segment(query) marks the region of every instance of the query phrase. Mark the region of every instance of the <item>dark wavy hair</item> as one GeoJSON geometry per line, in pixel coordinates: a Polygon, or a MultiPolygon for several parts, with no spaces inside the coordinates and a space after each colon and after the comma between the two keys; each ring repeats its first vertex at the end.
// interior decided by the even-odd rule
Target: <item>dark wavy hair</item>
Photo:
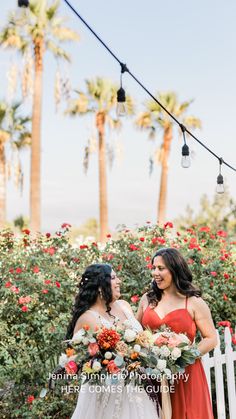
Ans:
{"type": "MultiPolygon", "coordinates": [[[[179,293],[188,297],[193,296],[200,297],[202,293],[199,289],[195,288],[192,284],[192,274],[185,259],[177,249],[173,248],[161,248],[153,255],[152,260],[152,264],[154,263],[154,259],[158,256],[161,256],[167,268],[171,273],[174,283],[179,293]]],[[[149,304],[156,306],[162,297],[163,290],[159,289],[155,281],[152,281],[151,285],[151,289],[147,292],[147,296],[149,304]]]]}
{"type": "Polygon", "coordinates": [[[110,314],[111,308],[109,304],[112,302],[111,277],[112,267],[107,264],[93,264],[88,266],[82,276],[79,286],[79,291],[75,298],[75,300],[72,312],[72,318],[69,324],[66,335],[65,339],[71,339],[73,335],[74,328],[79,317],[89,309],[96,301],[100,293],[106,305],[108,314],[110,314]]]}

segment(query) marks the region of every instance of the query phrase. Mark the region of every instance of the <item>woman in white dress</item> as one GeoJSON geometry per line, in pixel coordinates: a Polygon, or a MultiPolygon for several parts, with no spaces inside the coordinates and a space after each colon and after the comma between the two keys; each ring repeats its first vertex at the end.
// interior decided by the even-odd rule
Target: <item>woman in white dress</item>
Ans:
{"type": "MultiPolygon", "coordinates": [[[[79,287],[79,291],[76,297],[73,312],[72,319],[69,325],[66,338],[70,339],[86,324],[92,329],[103,326],[107,327],[111,327],[115,321],[118,326],[128,319],[130,327],[138,332],[142,331],[142,327],[136,319],[128,302],[119,299],[120,295],[120,280],[112,269],[110,265],[104,264],[93,264],[86,268],[81,280],[79,287]]],[[[75,410],[71,419],[141,419],[147,417],[150,419],[158,419],[157,406],[143,389],[138,391],[135,387],[126,386],[122,387],[122,391],[113,392],[109,391],[97,391],[98,387],[90,386],[88,382],[87,384],[82,385],[75,410]]]]}

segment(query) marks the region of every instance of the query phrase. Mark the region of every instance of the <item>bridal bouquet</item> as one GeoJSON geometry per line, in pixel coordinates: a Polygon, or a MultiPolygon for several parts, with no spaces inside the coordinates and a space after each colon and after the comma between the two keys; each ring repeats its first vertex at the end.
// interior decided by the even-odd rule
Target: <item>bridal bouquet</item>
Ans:
{"type": "Polygon", "coordinates": [[[70,375],[78,374],[78,378],[83,378],[84,382],[88,381],[92,383],[101,384],[108,384],[118,382],[120,378],[127,384],[131,378],[137,379],[138,375],[148,367],[155,367],[156,361],[154,353],[152,353],[153,343],[152,333],[147,330],[138,333],[131,328],[128,320],[126,320],[121,329],[114,325],[110,328],[103,327],[96,330],[92,330],[86,325],[75,334],[71,340],[66,342],[69,347],[61,355],[59,359],[60,366],[65,369],[65,372],[70,375]]]}
{"type": "Polygon", "coordinates": [[[171,379],[172,374],[183,372],[186,366],[193,363],[200,354],[185,334],[178,334],[168,329],[160,330],[154,334],[149,330],[137,332],[131,328],[128,319],[123,324],[123,328],[119,328],[115,326],[108,328],[103,327],[92,330],[86,325],[75,334],[71,340],[66,342],[68,346],[64,353],[61,354],[59,361],[60,367],[64,369],[65,373],[69,375],[76,375],[78,379],[95,384],[114,384],[118,382],[122,379],[125,384],[132,382],[135,384],[145,385],[150,376],[153,380],[163,375],[171,379]]]}

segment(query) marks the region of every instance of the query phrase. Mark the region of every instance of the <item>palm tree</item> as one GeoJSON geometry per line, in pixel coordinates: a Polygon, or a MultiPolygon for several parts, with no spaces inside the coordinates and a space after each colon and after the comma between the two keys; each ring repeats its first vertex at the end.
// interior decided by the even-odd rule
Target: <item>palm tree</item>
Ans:
{"type": "MultiPolygon", "coordinates": [[[[168,169],[168,161],[170,153],[172,138],[173,140],[173,121],[165,111],[153,100],[151,100],[146,103],[146,111],[140,114],[136,121],[138,127],[149,130],[150,136],[152,139],[154,135],[155,137],[156,129],[159,128],[163,131],[163,138],[159,155],[159,159],[161,166],[161,173],[159,197],[157,212],[157,220],[161,226],[165,220],[166,207],[167,191],[168,169]]],[[[179,104],[177,95],[173,92],[168,92],[157,94],[156,97],[161,104],[172,114],[178,119],[181,118],[181,122],[188,128],[195,128],[201,126],[200,120],[193,116],[185,116],[185,113],[188,109],[192,101],[187,101],[179,104]]]]}
{"type": "Polygon", "coordinates": [[[11,107],[6,104],[3,100],[0,104],[0,225],[1,229],[4,225],[6,220],[6,147],[9,142],[14,153],[16,153],[20,169],[17,174],[21,173],[21,167],[19,157],[19,153],[21,149],[30,144],[31,136],[28,127],[28,123],[30,119],[19,114],[20,103],[14,103],[11,107]]]}
{"type": "MultiPolygon", "coordinates": [[[[106,160],[106,151],[105,130],[107,125],[112,129],[118,129],[121,125],[120,121],[112,114],[117,105],[117,93],[118,87],[108,80],[98,77],[94,80],[86,80],[86,93],[77,90],[78,98],[71,102],[67,111],[71,116],[80,115],[84,115],[90,112],[95,112],[95,123],[98,134],[98,149],[99,183],[99,210],[100,230],[100,234],[99,238],[101,242],[105,241],[108,230],[108,214],[107,191],[106,160]]],[[[128,114],[133,114],[133,103],[130,97],[128,95],[126,99],[127,110],[128,114]]]]}
{"type": "Polygon", "coordinates": [[[19,51],[23,54],[31,50],[34,57],[34,79],[33,98],[32,123],[31,171],[30,206],[31,227],[34,232],[40,230],[41,219],[40,210],[40,186],[41,146],[41,119],[43,62],[45,51],[49,50],[57,57],[69,60],[69,56],[60,46],[57,42],[61,42],[78,39],[78,35],[73,31],[63,26],[63,19],[58,16],[59,1],[55,0],[51,5],[48,0],[30,0],[28,9],[19,8],[17,12],[12,13],[9,18],[8,24],[3,29],[0,35],[0,44],[6,48],[13,48],[19,51]]]}

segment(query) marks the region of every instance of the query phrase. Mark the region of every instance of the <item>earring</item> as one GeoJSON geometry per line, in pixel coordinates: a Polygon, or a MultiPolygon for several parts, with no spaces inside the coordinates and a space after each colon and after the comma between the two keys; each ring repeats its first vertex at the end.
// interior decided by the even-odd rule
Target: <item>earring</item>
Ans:
{"type": "Polygon", "coordinates": [[[99,296],[102,300],[103,299],[103,295],[101,289],[99,289],[99,296]]]}

